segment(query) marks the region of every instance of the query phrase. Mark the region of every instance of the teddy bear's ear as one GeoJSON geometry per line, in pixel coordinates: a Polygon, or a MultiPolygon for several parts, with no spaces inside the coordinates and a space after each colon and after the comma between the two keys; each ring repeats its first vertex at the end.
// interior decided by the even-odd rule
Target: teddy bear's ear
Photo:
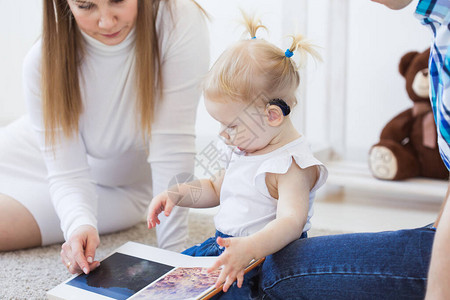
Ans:
{"type": "Polygon", "coordinates": [[[407,53],[401,58],[399,66],[399,71],[402,76],[405,77],[406,72],[408,69],[410,64],[415,57],[415,56],[419,54],[420,53],[416,51],[412,51],[407,53]]]}

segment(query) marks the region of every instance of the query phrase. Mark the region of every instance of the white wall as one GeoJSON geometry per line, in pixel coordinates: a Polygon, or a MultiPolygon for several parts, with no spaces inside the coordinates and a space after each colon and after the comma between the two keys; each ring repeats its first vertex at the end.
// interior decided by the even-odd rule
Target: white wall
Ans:
{"type": "Polygon", "coordinates": [[[16,1],[0,0],[0,99],[0,126],[6,124],[24,114],[25,108],[22,91],[22,65],[23,59],[28,50],[39,37],[41,30],[42,8],[42,1],[36,0],[16,1]]]}
{"type": "Polygon", "coordinates": [[[422,51],[429,47],[431,34],[413,15],[416,5],[416,1],[405,9],[400,11],[393,11],[370,1],[350,0],[349,15],[347,94],[347,100],[345,104],[347,115],[345,129],[347,152],[350,156],[361,156],[365,158],[368,148],[377,141],[381,129],[393,116],[413,105],[406,92],[404,78],[398,73],[398,65],[401,58],[404,54],[412,50],[422,51]]]}
{"type": "MultiPolygon", "coordinates": [[[[268,39],[281,47],[288,46],[289,39],[284,38],[287,34],[298,32],[305,33],[307,37],[322,48],[323,63],[308,62],[306,69],[301,72],[302,82],[299,94],[299,104],[292,116],[297,127],[307,135],[314,147],[332,147],[338,155],[355,160],[366,160],[367,152],[371,145],[377,142],[381,130],[388,120],[411,105],[405,90],[403,77],[398,73],[398,66],[401,56],[411,50],[423,51],[430,44],[430,34],[413,15],[417,0],[401,11],[393,11],[382,5],[366,0],[285,0],[281,1],[267,0],[259,0],[227,1],[226,5],[220,0],[199,0],[200,4],[213,16],[210,26],[212,43],[211,48],[213,60],[230,44],[239,39],[243,28],[236,25],[239,18],[239,7],[250,12],[256,11],[270,30],[268,39]]],[[[205,135],[211,135],[212,129],[217,130],[217,124],[209,117],[201,104],[199,108],[199,119],[197,130],[201,138],[205,135]]]]}
{"type": "MultiPolygon", "coordinates": [[[[369,147],[378,140],[379,131],[390,118],[411,105],[404,88],[404,81],[397,71],[400,57],[410,50],[423,50],[429,45],[430,34],[413,16],[416,0],[406,10],[392,11],[383,6],[366,0],[197,0],[211,15],[210,29],[212,62],[216,59],[225,48],[240,38],[244,28],[239,25],[240,15],[238,7],[250,13],[256,12],[270,31],[260,35],[283,48],[288,46],[287,34],[298,32],[306,33],[307,37],[320,46],[324,62],[315,64],[310,60],[301,74],[302,80],[299,96],[300,102],[292,116],[295,125],[306,134],[313,145],[328,145],[342,155],[357,159],[365,159],[369,147]]],[[[0,87],[0,127],[24,113],[21,78],[23,57],[39,35],[41,26],[41,1],[14,1],[0,0],[0,87]]],[[[199,106],[197,128],[200,148],[218,133],[218,124],[208,116],[201,101],[199,106]]]]}

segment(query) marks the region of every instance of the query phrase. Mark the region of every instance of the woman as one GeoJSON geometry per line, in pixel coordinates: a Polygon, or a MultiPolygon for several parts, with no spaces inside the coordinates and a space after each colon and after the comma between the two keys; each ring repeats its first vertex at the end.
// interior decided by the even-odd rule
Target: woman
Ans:
{"type": "MultiPolygon", "coordinates": [[[[62,247],[61,258],[72,274],[82,270],[87,273],[99,264],[94,259],[99,242],[99,234],[116,231],[132,226],[142,220],[153,193],[160,193],[178,173],[193,173],[195,149],[195,114],[200,93],[198,86],[201,76],[207,71],[209,60],[208,34],[202,10],[191,0],[166,1],[160,0],[44,0],[43,35],[29,52],[24,63],[24,86],[29,115],[13,123],[0,132],[0,208],[0,250],[11,250],[50,244],[66,240],[62,247]]],[[[175,250],[182,249],[187,227],[187,211],[178,210],[157,233],[159,246],[175,250]]]]}

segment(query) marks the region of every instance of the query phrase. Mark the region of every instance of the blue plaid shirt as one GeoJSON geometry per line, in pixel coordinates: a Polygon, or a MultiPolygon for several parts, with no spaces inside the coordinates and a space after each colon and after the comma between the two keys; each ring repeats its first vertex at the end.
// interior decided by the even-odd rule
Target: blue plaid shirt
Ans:
{"type": "Polygon", "coordinates": [[[416,9],[416,17],[420,19],[422,24],[431,29],[434,39],[431,49],[429,63],[430,85],[430,96],[434,117],[437,127],[438,139],[438,143],[441,156],[448,170],[450,170],[450,74],[450,23],[450,0],[420,0],[416,9]]]}

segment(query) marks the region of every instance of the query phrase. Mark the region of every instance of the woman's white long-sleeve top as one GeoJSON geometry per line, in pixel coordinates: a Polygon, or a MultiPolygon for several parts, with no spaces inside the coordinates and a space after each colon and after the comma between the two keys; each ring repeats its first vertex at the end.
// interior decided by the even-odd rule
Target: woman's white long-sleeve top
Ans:
{"type": "Polygon", "coordinates": [[[162,66],[163,88],[162,97],[157,98],[151,136],[145,144],[139,126],[139,115],[136,111],[136,91],[134,29],[119,45],[107,46],[83,33],[86,51],[80,67],[79,78],[83,109],[79,122],[79,132],[72,138],[62,137],[53,148],[45,144],[45,134],[42,109],[40,64],[41,60],[41,41],[37,42],[26,57],[24,65],[24,76],[25,96],[32,124],[37,134],[48,172],[50,195],[56,211],[61,221],[61,227],[67,239],[78,226],[86,224],[97,227],[97,186],[116,188],[120,187],[131,192],[153,181],[153,194],[166,190],[171,179],[179,173],[193,173],[195,150],[195,120],[200,91],[199,84],[209,65],[209,38],[204,16],[192,1],[188,0],[172,1],[172,13],[162,1],[157,22],[157,29],[162,66]],[[150,175],[146,161],[151,165],[150,175]]]}

